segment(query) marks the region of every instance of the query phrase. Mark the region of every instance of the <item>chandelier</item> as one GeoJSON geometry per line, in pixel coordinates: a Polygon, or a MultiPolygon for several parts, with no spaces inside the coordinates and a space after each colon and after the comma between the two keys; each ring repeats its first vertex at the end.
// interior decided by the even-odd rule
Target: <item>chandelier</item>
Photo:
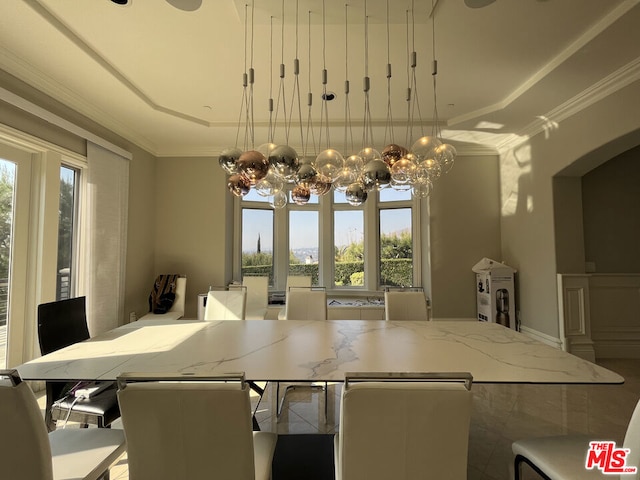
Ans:
{"type": "MultiPolygon", "coordinates": [[[[302,138],[303,126],[299,82],[300,62],[298,58],[298,8],[296,4],[296,57],[293,62],[294,86],[289,113],[286,108],[284,91],[285,71],[284,57],[280,66],[280,83],[275,111],[273,96],[269,100],[269,137],[267,142],[254,149],[253,104],[254,71],[253,66],[253,5],[245,5],[245,67],[240,118],[244,117],[244,148],[234,147],[223,150],[218,157],[219,164],[228,175],[227,187],[234,196],[243,197],[253,189],[261,196],[267,197],[273,208],[283,208],[290,200],[299,206],[308,203],[312,195],[321,196],[333,190],[343,192],[348,203],[354,206],[363,205],[370,193],[389,188],[399,191],[410,191],[413,197],[420,199],[429,197],[436,179],[452,170],[457,149],[443,141],[438,121],[436,88],[437,62],[435,55],[435,15],[432,0],[433,52],[432,70],[434,111],[431,136],[422,134],[416,141],[412,141],[416,115],[420,115],[416,81],[417,54],[414,47],[407,61],[408,80],[406,101],[408,118],[406,127],[408,148],[395,142],[390,99],[392,71],[389,56],[389,0],[386,0],[387,16],[387,119],[385,133],[385,145],[379,150],[374,146],[372,125],[369,107],[370,81],[368,70],[368,29],[367,0],[364,4],[365,68],[363,83],[364,105],[362,146],[354,152],[352,134],[350,146],[348,141],[351,125],[349,102],[350,84],[348,76],[348,59],[345,58],[345,137],[343,154],[331,146],[327,103],[332,94],[327,91],[327,70],[324,64],[325,20],[325,0],[323,0],[322,13],[323,41],[322,100],[319,132],[320,144],[323,136],[326,148],[316,156],[309,158],[305,151],[301,155],[288,144],[293,106],[298,105],[299,125],[302,138]],[[273,121],[282,107],[285,127],[286,144],[273,144],[275,127],[273,121]],[[251,30],[247,29],[250,15],[251,30]]],[[[313,133],[311,79],[309,75],[307,139],[301,138],[304,151],[313,133]]],[[[345,5],[345,57],[348,53],[348,5],[345,5]]],[[[413,0],[411,10],[407,10],[407,31],[414,28],[413,0]]],[[[309,12],[309,72],[311,68],[311,12],[309,12]]],[[[236,140],[238,146],[241,127],[240,120],[236,140]]],[[[282,0],[282,22],[284,26],[284,0],[282,0]]],[[[284,46],[284,27],[281,40],[284,46]]],[[[410,41],[407,33],[407,52],[410,41]]],[[[273,38],[273,16],[271,26],[273,38]]],[[[273,69],[273,58],[269,62],[273,69]]]]}

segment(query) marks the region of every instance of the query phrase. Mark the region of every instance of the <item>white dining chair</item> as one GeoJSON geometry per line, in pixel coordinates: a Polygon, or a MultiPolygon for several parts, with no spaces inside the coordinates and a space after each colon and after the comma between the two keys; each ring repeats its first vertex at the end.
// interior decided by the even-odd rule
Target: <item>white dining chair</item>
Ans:
{"type": "MultiPolygon", "coordinates": [[[[520,480],[522,473],[522,463],[526,463],[545,479],[562,480],[578,479],[582,480],[619,478],[617,475],[605,474],[599,468],[586,469],[586,461],[591,441],[611,441],[611,438],[596,438],[592,435],[560,435],[552,436],[528,438],[518,440],[511,445],[514,456],[514,480],[520,480]]],[[[637,472],[620,475],[620,480],[640,480],[640,400],[636,405],[628,425],[622,447],[629,450],[625,458],[625,466],[637,466],[637,472]]]]}
{"type": "Polygon", "coordinates": [[[246,312],[247,292],[247,287],[237,285],[230,287],[213,287],[209,290],[205,307],[204,316],[204,321],[219,320],[244,320],[246,312]]]}
{"type": "Polygon", "coordinates": [[[278,319],[282,320],[286,318],[286,305],[288,301],[289,290],[295,287],[299,287],[310,288],[312,285],[312,276],[296,275],[288,275],[285,288],[285,308],[281,309],[278,315],[278,319]]]}
{"type": "Polygon", "coordinates": [[[412,287],[408,289],[395,289],[387,288],[384,293],[385,309],[385,320],[389,321],[414,320],[420,320],[424,321],[429,319],[427,302],[423,288],[412,287]]]}
{"type": "Polygon", "coordinates": [[[125,437],[123,431],[113,428],[59,429],[48,433],[43,417],[34,394],[28,384],[23,382],[16,370],[0,370],[0,465],[7,479],[16,480],[87,480],[108,479],[109,467],[125,452],[125,437]]]}
{"type": "Polygon", "coordinates": [[[277,438],[276,433],[252,431],[249,385],[245,381],[243,373],[209,377],[205,376],[181,374],[147,374],[125,373],[118,377],[118,397],[121,405],[122,419],[127,442],[129,476],[130,480],[188,480],[210,478],[242,480],[269,480],[277,438]]]}
{"type": "Polygon", "coordinates": [[[186,290],[187,278],[183,276],[176,278],[175,293],[175,298],[173,304],[167,312],[162,314],[148,313],[142,316],[139,320],[177,320],[183,318],[185,313],[185,306],[186,290]]]}
{"type": "Polygon", "coordinates": [[[246,310],[245,319],[250,320],[261,320],[265,318],[267,312],[268,300],[268,295],[269,277],[265,276],[244,276],[241,284],[247,288],[246,310]]]}
{"type": "Polygon", "coordinates": [[[285,308],[285,320],[327,320],[327,302],[326,289],[323,287],[290,287],[287,297],[285,308]]]}
{"type": "Polygon", "coordinates": [[[376,374],[345,374],[345,385],[342,393],[339,432],[334,438],[335,480],[366,480],[411,479],[466,480],[469,431],[472,399],[471,387],[472,377],[469,373],[405,374],[382,373],[376,374]]]}

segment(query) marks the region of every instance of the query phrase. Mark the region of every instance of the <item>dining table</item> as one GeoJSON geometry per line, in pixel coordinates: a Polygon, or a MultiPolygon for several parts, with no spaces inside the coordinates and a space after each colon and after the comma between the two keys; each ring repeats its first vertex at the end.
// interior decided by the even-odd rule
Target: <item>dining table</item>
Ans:
{"type": "Polygon", "coordinates": [[[625,379],[616,373],[521,333],[494,323],[475,321],[398,321],[354,320],[303,321],[289,320],[201,321],[193,320],[139,320],[97,335],[89,339],[27,362],[17,367],[22,379],[49,381],[114,380],[123,372],[196,374],[211,376],[233,372],[244,372],[246,379],[252,381],[305,382],[343,382],[347,372],[470,372],[475,383],[600,384],[621,384],[625,379]]]}

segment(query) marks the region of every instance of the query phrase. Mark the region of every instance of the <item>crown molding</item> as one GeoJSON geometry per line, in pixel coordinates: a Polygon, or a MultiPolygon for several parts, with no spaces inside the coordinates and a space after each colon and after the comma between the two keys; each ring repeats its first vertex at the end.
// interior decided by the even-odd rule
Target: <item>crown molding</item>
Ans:
{"type": "MultiPolygon", "coordinates": [[[[90,119],[143,149],[151,153],[156,149],[153,143],[141,136],[133,134],[129,128],[94,105],[88,102],[71,90],[43,74],[39,70],[0,46],[0,67],[23,82],[90,119]]],[[[36,116],[43,118],[42,112],[36,116]]],[[[24,102],[33,104],[22,98],[24,102]]],[[[55,115],[48,112],[49,115],[55,115]]]]}
{"type": "Polygon", "coordinates": [[[473,120],[504,109],[519,98],[571,57],[639,3],[638,0],[626,0],[602,18],[582,35],[577,39],[506,97],[502,100],[492,105],[450,119],[449,124],[454,125],[473,120]]]}
{"type": "Polygon", "coordinates": [[[106,149],[128,160],[132,160],[132,154],[126,150],[61,117],[52,113],[45,109],[1,87],[0,88],[0,100],[4,101],[16,107],[63,129],[84,139],[101,146],[106,149]]]}
{"type": "Polygon", "coordinates": [[[516,134],[511,136],[496,146],[497,150],[502,153],[514,149],[529,139],[539,134],[556,128],[560,122],[577,114],[634,82],[640,80],[640,56],[630,62],[560,105],[545,114],[540,116],[516,134]]]}

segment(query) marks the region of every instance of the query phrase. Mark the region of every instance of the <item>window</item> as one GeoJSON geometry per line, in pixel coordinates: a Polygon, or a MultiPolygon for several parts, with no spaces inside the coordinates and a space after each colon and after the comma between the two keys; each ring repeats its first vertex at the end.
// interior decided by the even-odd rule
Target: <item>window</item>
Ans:
{"type": "Polygon", "coordinates": [[[274,273],[274,259],[273,238],[274,214],[272,210],[267,208],[242,208],[242,252],[241,256],[242,268],[242,276],[268,276],[270,280],[270,285],[273,285],[274,273]]]}
{"type": "Polygon", "coordinates": [[[413,257],[414,247],[412,221],[412,210],[411,193],[407,191],[398,191],[388,188],[380,191],[378,209],[379,233],[379,282],[381,286],[414,286],[413,257]]]}
{"type": "Polygon", "coordinates": [[[303,209],[289,211],[289,260],[288,275],[294,275],[311,276],[312,280],[312,285],[319,285],[319,230],[319,216],[317,210],[303,209]]]}
{"type": "Polygon", "coordinates": [[[313,285],[321,285],[330,290],[365,294],[390,286],[404,286],[421,285],[420,268],[414,268],[414,254],[419,248],[419,201],[412,199],[410,192],[400,192],[390,189],[384,189],[378,193],[370,192],[368,200],[359,208],[348,204],[343,194],[336,191],[320,197],[312,196],[312,201],[302,207],[289,200],[287,207],[273,210],[267,197],[262,197],[253,190],[242,199],[236,199],[236,220],[241,225],[236,230],[236,245],[241,245],[241,255],[235,255],[234,279],[239,280],[246,275],[269,275],[271,288],[280,291],[285,289],[287,275],[311,275],[313,285]]]}
{"type": "Polygon", "coordinates": [[[69,299],[75,296],[77,271],[74,255],[76,251],[77,239],[79,177],[80,173],[78,169],[63,165],[60,169],[60,194],[58,236],[57,274],[56,287],[56,296],[57,300],[69,299]]]}
{"type": "Polygon", "coordinates": [[[82,189],[80,181],[86,159],[72,152],[64,151],[55,146],[0,125],[0,228],[0,323],[0,365],[16,365],[31,359],[33,354],[30,346],[37,345],[29,320],[34,318],[38,304],[55,299],[69,298],[78,294],[75,286],[79,284],[80,260],[85,261],[79,256],[80,233],[79,208],[82,189]],[[52,261],[34,262],[33,258],[44,258],[52,261]]]}
{"type": "Polygon", "coordinates": [[[364,216],[362,210],[340,210],[333,211],[334,219],[334,286],[339,287],[364,287],[365,272],[364,241],[364,216]]]}
{"type": "MultiPolygon", "coordinates": [[[[10,161],[0,158],[0,329],[6,326],[7,322],[9,297],[9,290],[12,238],[12,233],[14,222],[14,206],[16,171],[16,164],[10,161]]],[[[6,330],[1,330],[0,335],[0,350],[2,350],[0,357],[0,367],[4,369],[4,338],[6,335],[6,330]]]]}
{"type": "Polygon", "coordinates": [[[379,260],[380,286],[411,286],[413,282],[413,263],[412,259],[413,245],[411,227],[411,208],[379,208],[379,223],[380,227],[379,240],[379,260]]]}

